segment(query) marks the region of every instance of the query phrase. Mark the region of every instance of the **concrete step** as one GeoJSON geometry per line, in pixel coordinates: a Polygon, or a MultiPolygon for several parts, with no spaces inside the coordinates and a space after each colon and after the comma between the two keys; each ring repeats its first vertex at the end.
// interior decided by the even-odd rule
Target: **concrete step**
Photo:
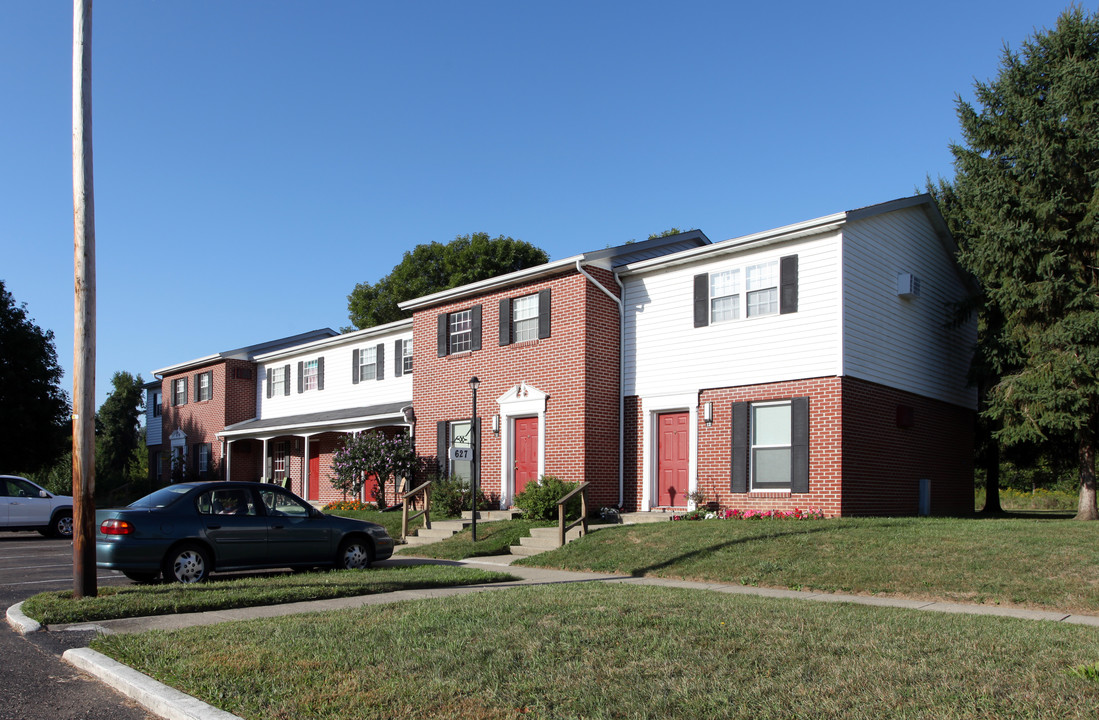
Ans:
{"type": "MultiPolygon", "coordinates": [[[[559,530],[556,526],[548,528],[532,528],[530,537],[521,537],[518,545],[511,546],[511,554],[528,556],[540,552],[557,548],[559,540],[559,530]]],[[[581,527],[575,527],[566,532],[566,543],[571,542],[581,536],[581,527]]],[[[589,534],[597,530],[614,526],[609,524],[599,524],[589,523],[588,530],[589,534]]]]}
{"type": "MultiPolygon", "coordinates": [[[[508,509],[506,510],[482,510],[478,512],[477,518],[479,522],[489,522],[503,520],[511,520],[522,516],[522,511],[515,509],[508,509]]],[[[462,516],[464,520],[472,520],[472,511],[463,511],[462,516]]]]}
{"type": "Polygon", "coordinates": [[[409,546],[425,545],[434,543],[439,541],[439,538],[429,537],[422,537],[415,535],[408,535],[405,540],[405,544],[409,546]]]}

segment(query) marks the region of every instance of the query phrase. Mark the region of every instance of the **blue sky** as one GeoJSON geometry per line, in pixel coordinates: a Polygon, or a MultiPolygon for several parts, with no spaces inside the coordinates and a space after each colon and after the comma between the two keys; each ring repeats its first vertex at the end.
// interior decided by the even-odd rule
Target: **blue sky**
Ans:
{"type": "MultiPolygon", "coordinates": [[[[676,228],[700,228],[715,241],[913,194],[928,177],[953,176],[948,142],[959,139],[954,95],[971,98],[973,81],[994,77],[1004,42],[1016,48],[1037,29],[1051,28],[1068,3],[1042,0],[786,3],[702,2],[171,2],[98,0],[93,17],[93,127],[98,309],[96,404],[105,399],[115,370],[141,373],[232,348],[315,329],[348,325],[346,297],[357,282],[375,282],[415,245],[480,231],[526,240],[559,258],[676,228]]],[[[0,5],[0,278],[41,327],[53,330],[70,394],[73,327],[71,108],[72,4],[47,0],[0,5]]]]}

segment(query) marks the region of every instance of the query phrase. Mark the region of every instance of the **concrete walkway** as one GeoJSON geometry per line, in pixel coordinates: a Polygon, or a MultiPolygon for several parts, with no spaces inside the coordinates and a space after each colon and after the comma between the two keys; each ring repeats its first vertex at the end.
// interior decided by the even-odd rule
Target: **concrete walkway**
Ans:
{"type": "MultiPolygon", "coordinates": [[[[882,597],[783,590],[728,584],[564,571],[510,566],[519,556],[508,555],[453,562],[444,562],[404,556],[379,563],[383,567],[437,562],[506,571],[518,577],[518,581],[485,585],[400,591],[391,593],[247,608],[48,626],[47,631],[94,630],[105,633],[132,633],[155,629],[168,630],[247,619],[360,607],[401,601],[498,591],[519,586],[577,582],[603,582],[649,585],[830,603],[838,602],[924,611],[993,616],[1071,623],[1099,627],[1099,616],[1046,611],[882,597]]],[[[67,650],[62,658],[140,703],[150,711],[170,720],[228,720],[236,717],[177,691],[87,648],[67,650]]],[[[41,626],[24,616],[17,605],[8,609],[8,622],[19,633],[37,632],[41,626]]]]}

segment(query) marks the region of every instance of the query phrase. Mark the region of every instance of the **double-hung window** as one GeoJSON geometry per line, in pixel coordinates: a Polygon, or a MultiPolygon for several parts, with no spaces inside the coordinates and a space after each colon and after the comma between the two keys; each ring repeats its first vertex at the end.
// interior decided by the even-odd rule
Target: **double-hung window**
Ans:
{"type": "Polygon", "coordinates": [[[358,355],[359,362],[358,369],[358,381],[364,381],[376,379],[377,373],[377,346],[367,346],[359,350],[358,355]]]}
{"type": "Polygon", "coordinates": [[[716,323],[739,319],[740,313],[740,269],[734,269],[710,274],[710,302],[711,322],[716,323]]]}
{"type": "Polygon", "coordinates": [[[207,443],[197,445],[197,470],[200,475],[204,476],[209,473],[211,463],[212,445],[207,443]]]}
{"type": "Polygon", "coordinates": [[[303,391],[318,390],[318,360],[304,361],[302,378],[303,380],[303,391]]]}
{"type": "Polygon", "coordinates": [[[783,402],[752,404],[749,423],[751,436],[750,456],[752,487],[756,489],[786,489],[790,487],[791,477],[791,449],[792,445],[791,422],[791,402],[783,402]]]}
{"type": "Polygon", "coordinates": [[[270,396],[280,396],[287,395],[289,386],[287,377],[288,371],[288,366],[276,366],[268,369],[269,379],[270,396]]]}
{"type": "Polygon", "coordinates": [[[734,402],[732,406],[732,438],[731,491],[735,493],[754,491],[789,491],[795,493],[809,493],[809,397],[797,397],[788,399],[753,402],[734,402]]]}
{"type": "Polygon", "coordinates": [[[281,479],[285,478],[287,471],[287,464],[288,444],[285,440],[275,444],[273,458],[272,467],[274,478],[281,479]]]}
{"type": "Polygon", "coordinates": [[[212,396],[212,372],[199,373],[196,377],[196,402],[209,401],[212,396]]]}
{"type": "Polygon", "coordinates": [[[449,353],[458,353],[470,351],[472,347],[472,314],[469,309],[448,314],[448,343],[449,353]]]}
{"type": "Polygon", "coordinates": [[[765,263],[749,266],[746,270],[746,305],[747,317],[752,317],[775,314],[779,313],[779,264],[777,260],[765,263]]]}
{"type": "Polygon", "coordinates": [[[162,401],[160,392],[155,392],[152,396],[152,411],[153,417],[160,417],[162,413],[162,401]]]}
{"type": "Polygon", "coordinates": [[[413,342],[412,338],[409,338],[404,341],[402,351],[402,357],[399,359],[402,364],[402,370],[404,374],[413,374],[413,342]]]}
{"type": "Polygon", "coordinates": [[[514,343],[538,339],[539,335],[539,294],[532,294],[517,298],[512,303],[512,320],[513,326],[512,335],[514,343]]]}
{"type": "Polygon", "coordinates": [[[187,382],[186,378],[179,378],[172,381],[173,406],[181,406],[186,404],[187,400],[187,382]]]}

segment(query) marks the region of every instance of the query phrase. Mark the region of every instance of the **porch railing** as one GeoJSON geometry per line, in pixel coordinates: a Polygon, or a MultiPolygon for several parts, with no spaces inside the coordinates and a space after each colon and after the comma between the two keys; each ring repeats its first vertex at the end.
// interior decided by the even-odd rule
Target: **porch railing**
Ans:
{"type": "Polygon", "coordinates": [[[424,517],[424,528],[431,529],[430,514],[430,487],[433,481],[429,480],[410,491],[403,493],[401,537],[402,542],[406,539],[408,531],[408,522],[422,516],[424,517]],[[411,515],[409,513],[409,506],[412,500],[422,492],[424,500],[422,510],[411,515]]]}
{"type": "Polygon", "coordinates": [[[578,484],[578,486],[558,501],[559,535],[559,547],[564,546],[567,532],[580,524],[581,527],[580,537],[584,537],[588,533],[586,493],[589,482],[585,481],[578,484]],[[576,493],[580,493],[581,503],[581,510],[579,519],[567,525],[565,522],[565,505],[576,493]]]}

